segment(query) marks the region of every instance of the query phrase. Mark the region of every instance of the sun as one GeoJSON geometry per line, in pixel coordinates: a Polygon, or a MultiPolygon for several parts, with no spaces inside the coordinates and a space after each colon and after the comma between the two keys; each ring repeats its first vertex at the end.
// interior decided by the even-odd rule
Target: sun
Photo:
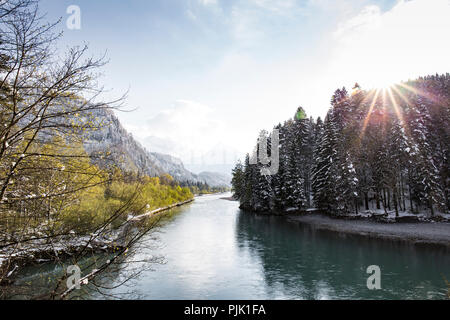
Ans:
{"type": "Polygon", "coordinates": [[[407,127],[405,127],[405,121],[402,109],[400,103],[411,104],[407,97],[402,91],[406,90],[412,93],[420,95],[437,102],[436,98],[429,94],[411,86],[403,82],[387,81],[379,81],[377,87],[369,90],[367,95],[364,101],[370,101],[370,106],[363,123],[359,141],[361,142],[371,118],[373,110],[381,97],[384,110],[388,106],[393,110],[401,126],[407,131],[407,127]]]}
{"type": "Polygon", "coordinates": [[[390,77],[389,74],[382,74],[380,75],[376,75],[372,77],[369,77],[367,84],[370,88],[374,89],[385,90],[391,88],[399,82],[395,77],[390,77]]]}

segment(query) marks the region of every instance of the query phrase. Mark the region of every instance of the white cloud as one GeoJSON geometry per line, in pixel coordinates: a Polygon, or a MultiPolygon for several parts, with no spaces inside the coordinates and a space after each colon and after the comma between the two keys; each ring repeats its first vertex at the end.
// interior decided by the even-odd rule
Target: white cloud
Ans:
{"type": "Polygon", "coordinates": [[[241,46],[250,47],[255,44],[260,44],[268,41],[272,37],[293,31],[287,28],[287,24],[291,23],[295,24],[301,18],[305,11],[302,6],[298,6],[295,0],[281,0],[277,1],[269,0],[242,0],[234,3],[231,10],[231,14],[228,21],[230,28],[235,39],[241,46]]]}
{"type": "Polygon", "coordinates": [[[198,0],[198,2],[202,5],[206,6],[211,5],[215,5],[217,4],[217,0],[198,0]]]}
{"type": "Polygon", "coordinates": [[[181,100],[177,100],[171,109],[166,109],[147,121],[148,129],[152,135],[178,142],[179,145],[191,145],[196,151],[200,151],[208,145],[215,142],[215,134],[220,126],[214,119],[213,114],[213,110],[209,107],[191,101],[181,100]]]}
{"type": "Polygon", "coordinates": [[[168,152],[186,159],[193,152],[200,155],[211,149],[221,141],[241,151],[250,151],[261,128],[269,130],[276,124],[292,117],[298,104],[304,106],[308,114],[315,116],[323,116],[328,108],[331,95],[336,88],[353,85],[356,80],[364,87],[383,85],[385,81],[398,81],[434,73],[450,72],[450,43],[447,38],[450,33],[450,2],[446,0],[425,0],[399,1],[388,11],[373,5],[363,6],[373,1],[345,0],[313,0],[291,7],[292,1],[273,2],[266,0],[237,0],[227,7],[217,2],[199,0],[190,9],[198,24],[211,31],[222,45],[215,58],[205,62],[201,69],[184,73],[182,69],[171,75],[170,82],[159,85],[159,78],[155,80],[156,88],[147,95],[159,97],[152,110],[179,97],[185,97],[170,108],[160,112],[145,125],[129,129],[142,141],[147,139],[160,147],[176,151],[168,152]],[[192,101],[202,101],[206,106],[192,101]]]}
{"type": "Polygon", "coordinates": [[[400,1],[390,10],[384,13],[376,6],[368,6],[355,17],[339,25],[338,30],[334,33],[335,44],[330,67],[330,73],[334,78],[340,77],[341,81],[361,81],[363,86],[382,86],[394,82],[429,74],[450,72],[450,43],[448,39],[450,32],[450,0],[413,0],[411,1],[400,1]]]}
{"type": "Polygon", "coordinates": [[[276,1],[270,0],[250,0],[250,2],[261,8],[277,13],[285,14],[286,13],[290,10],[295,7],[297,1],[293,0],[280,0],[276,1]]]}
{"type": "MultiPolygon", "coordinates": [[[[229,136],[233,134],[231,127],[226,125],[221,117],[221,114],[209,107],[192,101],[184,100],[177,100],[173,106],[162,111],[153,117],[147,120],[145,126],[125,126],[149,151],[153,151],[170,154],[179,157],[186,163],[192,163],[194,158],[195,162],[205,154],[210,153],[213,148],[220,146],[224,150],[233,154],[227,155],[226,159],[232,159],[236,153],[232,147],[227,147],[225,143],[229,136]]],[[[223,157],[221,153],[221,158],[212,159],[209,164],[221,163],[223,157]]]]}
{"type": "Polygon", "coordinates": [[[357,33],[361,32],[361,30],[373,28],[380,25],[381,15],[381,9],[377,6],[371,5],[365,7],[359,14],[342,23],[340,23],[338,29],[334,34],[336,38],[343,37],[351,33],[357,33]]]}
{"type": "Polygon", "coordinates": [[[190,19],[194,21],[197,20],[197,16],[190,10],[186,10],[186,16],[190,19]]]}

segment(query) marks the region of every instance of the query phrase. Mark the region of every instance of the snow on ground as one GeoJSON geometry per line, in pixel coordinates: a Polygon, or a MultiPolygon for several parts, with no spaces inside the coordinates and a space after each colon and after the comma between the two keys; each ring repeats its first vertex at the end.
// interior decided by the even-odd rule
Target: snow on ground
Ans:
{"type": "MultiPolygon", "coordinates": [[[[371,209],[367,210],[361,211],[357,214],[352,213],[347,215],[348,217],[353,218],[363,218],[380,217],[386,222],[396,222],[396,215],[395,210],[387,210],[387,215],[383,209],[371,209]]],[[[410,218],[425,222],[430,222],[431,215],[428,213],[419,213],[417,214],[406,211],[398,211],[398,217],[400,221],[403,218],[410,218]]],[[[447,221],[450,222],[450,214],[446,214],[439,212],[435,213],[435,217],[441,217],[443,221],[447,221]]]]}
{"type": "Polygon", "coordinates": [[[53,256],[57,257],[61,255],[70,254],[77,252],[85,247],[97,251],[106,251],[120,245],[121,237],[120,230],[114,230],[101,235],[96,234],[92,234],[88,236],[78,236],[72,232],[70,235],[56,237],[49,241],[45,239],[36,239],[29,241],[12,245],[4,248],[0,250],[0,269],[6,263],[11,260],[15,263],[19,261],[21,263],[28,261],[32,261],[38,263],[43,262],[49,259],[42,259],[53,256]]]}
{"type": "Polygon", "coordinates": [[[441,244],[450,247],[450,223],[382,223],[373,221],[366,219],[361,219],[353,220],[333,218],[322,214],[310,214],[299,216],[288,216],[289,220],[313,226],[318,229],[367,236],[377,238],[396,240],[401,240],[416,243],[441,244]]]}

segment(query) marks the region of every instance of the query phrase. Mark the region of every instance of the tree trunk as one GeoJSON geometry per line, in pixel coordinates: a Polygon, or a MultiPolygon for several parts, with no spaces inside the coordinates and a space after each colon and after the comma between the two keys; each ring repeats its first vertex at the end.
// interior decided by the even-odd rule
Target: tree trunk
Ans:
{"type": "Polygon", "coordinates": [[[413,204],[412,191],[411,185],[409,183],[408,187],[409,191],[410,204],[410,208],[411,212],[414,212],[413,204]]]}
{"type": "Polygon", "coordinates": [[[378,188],[376,191],[376,208],[378,209],[382,208],[380,206],[380,194],[378,188]]]}
{"type": "Polygon", "coordinates": [[[403,204],[403,211],[406,211],[406,206],[405,193],[404,186],[403,175],[404,174],[400,173],[401,190],[401,196],[403,204]]]}
{"type": "Polygon", "coordinates": [[[391,191],[389,188],[387,191],[387,205],[389,212],[391,209],[391,191]]]}
{"type": "Polygon", "coordinates": [[[365,209],[368,210],[369,210],[369,205],[368,192],[366,192],[364,193],[365,209]]]}
{"type": "Polygon", "coordinates": [[[434,211],[432,198],[430,195],[429,200],[429,204],[430,208],[431,216],[434,217],[434,211]]]}
{"type": "Polygon", "coordinates": [[[397,188],[395,186],[393,193],[393,198],[395,211],[396,217],[397,218],[399,217],[398,202],[397,192],[397,188]]]}

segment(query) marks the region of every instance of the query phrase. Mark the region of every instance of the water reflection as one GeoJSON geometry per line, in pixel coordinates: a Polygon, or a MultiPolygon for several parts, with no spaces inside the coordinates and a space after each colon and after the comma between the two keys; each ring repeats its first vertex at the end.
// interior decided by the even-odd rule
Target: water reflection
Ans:
{"type": "MultiPolygon", "coordinates": [[[[283,218],[254,215],[240,211],[237,203],[221,199],[217,195],[198,198],[194,203],[172,210],[166,217],[158,231],[146,236],[134,255],[130,256],[120,272],[101,280],[105,287],[113,287],[136,270],[143,271],[137,279],[107,293],[115,297],[146,299],[367,299],[386,299],[445,298],[446,288],[443,275],[450,279],[450,255],[446,252],[434,249],[419,249],[408,245],[354,237],[319,231],[287,221],[283,218]],[[366,286],[366,268],[373,264],[381,266],[382,276],[381,281],[382,291],[369,291],[366,286]],[[153,257],[163,257],[165,263],[150,264],[150,269],[143,269],[142,263],[136,263],[153,257]]],[[[89,290],[82,298],[101,299],[108,297],[89,290]]],[[[24,282],[33,272],[32,267],[24,277],[24,282]]],[[[46,269],[50,274],[55,266],[48,265],[46,269]]]]}
{"type": "Polygon", "coordinates": [[[416,248],[413,246],[391,242],[348,236],[316,230],[313,228],[286,221],[284,218],[260,216],[238,212],[236,234],[240,249],[244,251],[248,250],[259,257],[264,271],[265,280],[271,297],[281,296],[296,299],[396,299],[445,298],[446,288],[443,276],[449,277],[450,267],[450,256],[444,250],[416,248]],[[366,284],[367,277],[366,268],[370,265],[379,265],[382,272],[382,290],[368,290],[366,284]]]}

